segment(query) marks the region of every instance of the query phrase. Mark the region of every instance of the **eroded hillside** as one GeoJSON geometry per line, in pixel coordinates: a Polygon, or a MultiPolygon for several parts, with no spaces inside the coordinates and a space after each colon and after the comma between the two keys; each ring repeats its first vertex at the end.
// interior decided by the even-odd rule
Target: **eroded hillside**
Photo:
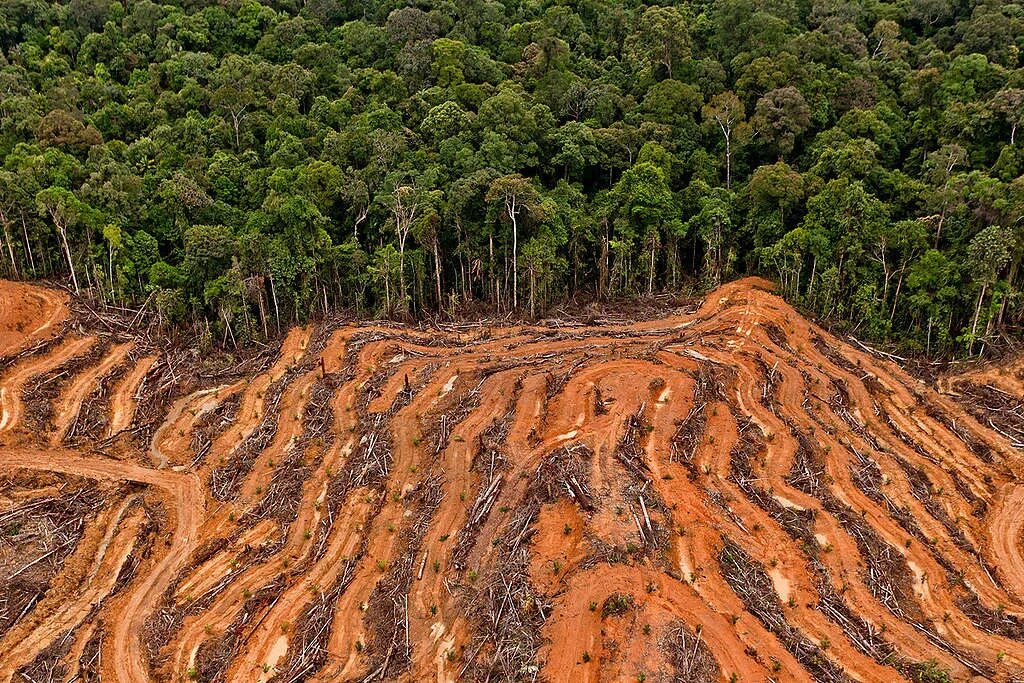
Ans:
{"type": "Polygon", "coordinates": [[[470,326],[425,330],[367,325],[292,329],[278,349],[216,373],[202,372],[150,341],[68,325],[62,297],[4,284],[7,299],[33,292],[31,303],[0,308],[0,529],[0,670],[3,680],[212,681],[471,680],[892,681],[945,669],[955,679],[1017,680],[1024,675],[1024,494],[1018,369],[993,379],[982,371],[949,380],[941,394],[890,363],[838,340],[800,317],[760,281],[743,279],[712,292],[694,313],[644,323],[505,328],[470,326]]]}

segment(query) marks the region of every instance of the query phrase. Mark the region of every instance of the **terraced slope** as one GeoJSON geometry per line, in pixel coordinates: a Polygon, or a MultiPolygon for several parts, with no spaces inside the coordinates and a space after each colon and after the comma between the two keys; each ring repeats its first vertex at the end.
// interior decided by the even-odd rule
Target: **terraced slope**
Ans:
{"type": "Polygon", "coordinates": [[[283,681],[401,680],[894,681],[945,671],[955,680],[1019,680],[1024,674],[1024,512],[1019,413],[1012,406],[1015,374],[996,384],[981,371],[944,381],[942,394],[889,363],[838,340],[800,317],[759,280],[742,280],[713,291],[694,312],[644,323],[502,328],[471,326],[428,331],[368,325],[293,329],[277,350],[213,375],[145,341],[61,330],[66,313],[39,304],[39,327],[6,321],[0,329],[27,329],[25,339],[7,339],[0,367],[0,680],[283,681]],[[994,420],[957,402],[969,391],[1010,396],[994,420]]]}

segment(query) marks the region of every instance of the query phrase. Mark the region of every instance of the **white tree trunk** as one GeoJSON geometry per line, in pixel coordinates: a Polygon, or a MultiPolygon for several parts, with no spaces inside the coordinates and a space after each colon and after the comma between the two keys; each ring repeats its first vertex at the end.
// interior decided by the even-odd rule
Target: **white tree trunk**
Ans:
{"type": "Polygon", "coordinates": [[[15,278],[20,278],[13,250],[12,240],[9,229],[9,224],[5,216],[0,215],[0,222],[3,226],[4,240],[5,240],[9,257],[13,274],[15,278]]]}
{"type": "Polygon", "coordinates": [[[276,295],[276,290],[272,273],[269,277],[271,287],[272,297],[274,305],[276,325],[278,335],[280,335],[281,330],[280,325],[280,318],[278,302],[276,295]]]}
{"type": "Polygon", "coordinates": [[[512,301],[513,309],[518,309],[518,263],[517,259],[518,245],[518,237],[517,216],[519,209],[515,196],[513,196],[506,202],[513,229],[513,270],[512,301]]]}
{"type": "Polygon", "coordinates": [[[61,225],[60,222],[56,223],[63,249],[69,268],[76,295],[80,293],[80,290],[75,270],[71,253],[66,234],[66,227],[61,225]]]}
{"type": "Polygon", "coordinates": [[[21,217],[21,221],[23,229],[23,234],[25,241],[25,249],[29,260],[29,264],[34,276],[38,275],[35,267],[34,258],[27,230],[27,224],[24,217],[24,213],[22,210],[21,217]]]}
{"type": "Polygon", "coordinates": [[[442,294],[441,271],[440,259],[438,243],[439,239],[435,236],[433,243],[433,248],[435,260],[435,280],[437,303],[439,312],[443,307],[442,294]]]}
{"type": "Polygon", "coordinates": [[[980,315],[980,311],[987,288],[987,284],[982,286],[977,303],[974,319],[973,321],[971,334],[972,340],[972,347],[973,345],[973,341],[976,335],[980,315]]]}

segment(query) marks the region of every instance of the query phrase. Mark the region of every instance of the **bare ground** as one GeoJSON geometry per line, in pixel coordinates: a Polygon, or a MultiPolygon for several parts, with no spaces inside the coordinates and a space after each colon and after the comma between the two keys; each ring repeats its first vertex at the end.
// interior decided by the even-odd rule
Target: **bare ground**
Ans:
{"type": "Polygon", "coordinates": [[[1019,681],[1024,674],[1024,486],[1020,482],[1024,372],[1020,363],[962,368],[931,385],[912,378],[891,360],[840,340],[799,316],[758,279],[721,286],[698,305],[657,319],[550,320],[536,326],[453,325],[430,329],[382,325],[325,325],[292,329],[277,351],[213,371],[193,354],[170,354],[151,341],[71,325],[63,294],[0,282],[0,680],[239,681],[437,680],[858,681],[917,680],[925,670],[944,669],[955,680],[1019,681]]]}

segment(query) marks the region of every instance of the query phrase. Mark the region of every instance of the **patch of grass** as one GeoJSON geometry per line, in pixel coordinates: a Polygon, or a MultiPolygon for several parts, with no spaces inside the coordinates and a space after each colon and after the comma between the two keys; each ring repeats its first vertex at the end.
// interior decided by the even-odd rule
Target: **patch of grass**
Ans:
{"type": "Polygon", "coordinates": [[[631,595],[617,593],[613,593],[606,598],[602,606],[601,613],[602,619],[611,616],[617,616],[625,614],[633,607],[634,601],[631,595]]]}

